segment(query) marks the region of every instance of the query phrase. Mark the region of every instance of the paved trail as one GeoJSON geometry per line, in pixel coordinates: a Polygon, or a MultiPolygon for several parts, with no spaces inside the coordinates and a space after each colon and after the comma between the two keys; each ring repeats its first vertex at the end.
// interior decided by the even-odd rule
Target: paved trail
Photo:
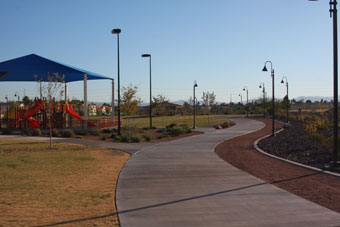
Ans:
{"type": "Polygon", "coordinates": [[[147,147],[134,154],[124,167],[119,178],[116,197],[121,227],[132,227],[139,226],[154,227],[167,226],[171,227],[186,226],[289,226],[340,226],[340,214],[298,197],[247,174],[221,160],[214,152],[214,146],[225,139],[255,131],[263,127],[263,123],[247,119],[233,119],[238,124],[230,129],[220,130],[206,129],[205,134],[195,136],[158,144],[151,147],[147,147]]]}

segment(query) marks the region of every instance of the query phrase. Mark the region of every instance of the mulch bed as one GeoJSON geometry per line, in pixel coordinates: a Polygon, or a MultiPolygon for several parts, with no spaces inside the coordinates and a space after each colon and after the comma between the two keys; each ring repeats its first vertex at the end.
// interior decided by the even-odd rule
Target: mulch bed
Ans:
{"type": "MultiPolygon", "coordinates": [[[[261,137],[270,134],[272,129],[271,123],[271,119],[255,119],[266,123],[266,127],[258,131],[226,141],[218,145],[215,150],[216,154],[221,158],[232,165],[246,172],[289,192],[333,210],[337,212],[340,212],[340,183],[340,178],[326,174],[321,173],[287,163],[264,155],[255,150],[253,146],[254,141],[261,137]]],[[[282,125],[275,122],[276,130],[280,129],[282,125]]]]}
{"type": "MultiPolygon", "coordinates": [[[[258,145],[261,149],[269,153],[282,158],[312,166],[322,169],[329,166],[332,160],[333,156],[332,147],[328,147],[322,143],[313,142],[308,139],[308,132],[306,132],[303,122],[299,121],[291,121],[291,124],[281,132],[274,137],[268,137],[260,141],[258,145]]],[[[331,171],[339,172],[336,168],[331,171]]]]}

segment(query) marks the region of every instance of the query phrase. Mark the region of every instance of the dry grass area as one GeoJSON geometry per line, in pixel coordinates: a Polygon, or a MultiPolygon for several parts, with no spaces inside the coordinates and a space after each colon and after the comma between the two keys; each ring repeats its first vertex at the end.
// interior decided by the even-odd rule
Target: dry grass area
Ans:
{"type": "Polygon", "coordinates": [[[116,184],[120,170],[129,157],[126,153],[103,148],[61,143],[55,143],[52,152],[48,148],[48,142],[11,139],[1,139],[0,144],[0,226],[41,226],[62,223],[66,226],[119,226],[117,216],[113,215],[116,211],[114,199],[116,184]]]}

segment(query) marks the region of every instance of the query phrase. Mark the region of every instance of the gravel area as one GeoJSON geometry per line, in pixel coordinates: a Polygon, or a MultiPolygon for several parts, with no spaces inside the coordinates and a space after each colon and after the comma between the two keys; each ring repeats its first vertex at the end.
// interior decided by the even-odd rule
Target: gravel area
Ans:
{"type": "MultiPolygon", "coordinates": [[[[232,165],[248,173],[285,190],[340,213],[340,178],[326,174],[321,173],[268,157],[256,151],[253,145],[254,141],[263,136],[270,134],[272,129],[271,124],[271,119],[255,119],[264,122],[268,125],[259,131],[255,132],[223,142],[216,147],[215,152],[221,158],[232,165]]],[[[280,129],[283,126],[279,123],[275,123],[276,130],[280,129]]]]}

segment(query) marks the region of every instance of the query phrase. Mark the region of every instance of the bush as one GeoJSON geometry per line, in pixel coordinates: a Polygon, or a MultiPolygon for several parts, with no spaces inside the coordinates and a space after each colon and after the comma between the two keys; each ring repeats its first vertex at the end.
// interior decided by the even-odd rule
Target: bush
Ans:
{"type": "Polygon", "coordinates": [[[77,135],[76,138],[80,139],[83,138],[81,135],[77,135]]]}
{"type": "Polygon", "coordinates": [[[22,129],[22,135],[31,136],[31,130],[27,128],[23,128],[25,129],[22,129]]]}
{"type": "Polygon", "coordinates": [[[156,138],[159,139],[161,139],[165,137],[161,135],[160,135],[156,138]]]}
{"type": "Polygon", "coordinates": [[[138,129],[138,133],[143,133],[144,131],[144,129],[138,129]]]}
{"type": "Polygon", "coordinates": [[[123,142],[128,142],[129,141],[127,136],[125,135],[121,135],[120,137],[120,141],[123,142]]]}
{"type": "Polygon", "coordinates": [[[176,125],[176,123],[172,123],[166,126],[167,129],[171,129],[175,127],[176,125]]]}
{"type": "Polygon", "coordinates": [[[2,134],[7,135],[8,135],[12,134],[12,129],[7,128],[3,128],[5,129],[2,129],[2,134]]]}
{"type": "Polygon", "coordinates": [[[102,140],[106,140],[108,138],[105,136],[101,136],[100,140],[101,139],[102,140]]]}
{"type": "Polygon", "coordinates": [[[308,138],[310,141],[319,143],[324,142],[326,141],[326,137],[324,135],[317,133],[311,133],[308,137],[308,138]]]}
{"type": "Polygon", "coordinates": [[[119,135],[117,135],[111,134],[114,135],[114,140],[121,141],[121,136],[119,135]]]}
{"type": "Polygon", "coordinates": [[[111,130],[109,129],[105,129],[101,130],[101,133],[111,133],[111,130]]]}
{"type": "Polygon", "coordinates": [[[82,131],[76,131],[76,134],[79,135],[86,136],[87,134],[88,133],[84,130],[82,131]]]}
{"type": "Polygon", "coordinates": [[[192,131],[187,124],[181,124],[180,126],[184,131],[184,133],[191,133],[192,131]]]}
{"type": "Polygon", "coordinates": [[[42,134],[40,129],[38,128],[37,128],[33,130],[32,133],[33,136],[41,136],[42,134]]]}
{"type": "Polygon", "coordinates": [[[90,132],[92,134],[90,135],[96,136],[100,136],[101,135],[100,131],[96,129],[97,130],[94,130],[90,132]]]}
{"type": "Polygon", "coordinates": [[[143,137],[145,140],[146,141],[151,141],[152,138],[151,135],[147,134],[144,134],[143,137]]]}
{"type": "Polygon", "coordinates": [[[52,129],[52,136],[54,137],[58,137],[59,135],[59,133],[57,129],[52,129]]]}
{"type": "Polygon", "coordinates": [[[151,129],[158,129],[154,126],[152,126],[151,129]]]}
{"type": "Polygon", "coordinates": [[[66,130],[62,131],[62,137],[72,137],[74,134],[73,130],[67,129],[69,130],[66,130]]]}
{"type": "Polygon", "coordinates": [[[148,130],[150,128],[146,127],[141,128],[144,130],[148,130]]]}
{"type": "Polygon", "coordinates": [[[178,136],[184,133],[185,133],[184,129],[181,127],[176,126],[172,128],[169,130],[169,133],[170,135],[176,137],[174,136],[178,136]]]}
{"type": "Polygon", "coordinates": [[[131,141],[137,143],[139,143],[141,139],[140,136],[136,135],[135,135],[131,137],[131,141]]]}
{"type": "Polygon", "coordinates": [[[163,133],[167,130],[163,128],[159,129],[155,132],[159,133],[163,133]]]}

